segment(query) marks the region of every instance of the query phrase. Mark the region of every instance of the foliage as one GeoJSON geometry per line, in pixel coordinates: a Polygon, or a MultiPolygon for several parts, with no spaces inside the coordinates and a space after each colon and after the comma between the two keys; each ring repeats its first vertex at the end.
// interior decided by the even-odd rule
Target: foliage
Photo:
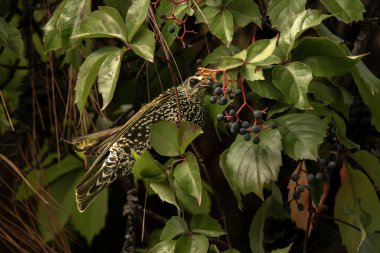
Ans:
{"type": "MultiPolygon", "coordinates": [[[[225,220],[219,225],[219,217],[212,217],[217,209],[220,196],[210,180],[207,170],[219,170],[230,187],[239,208],[244,210],[245,200],[254,195],[263,201],[252,218],[247,242],[252,252],[266,252],[264,245],[264,227],[269,216],[281,221],[290,217],[302,229],[306,230],[305,249],[312,229],[312,218],[324,217],[335,221],[347,252],[375,252],[379,249],[378,240],[380,203],[376,191],[380,185],[380,167],[377,157],[349,139],[346,135],[351,118],[349,113],[354,96],[360,97],[369,108],[372,126],[380,132],[380,81],[362,61],[366,54],[352,55],[349,46],[324,26],[330,19],[337,23],[350,24],[362,20],[365,7],[361,0],[320,0],[320,8],[306,9],[307,0],[276,0],[264,1],[242,0],[172,0],[138,1],[108,0],[96,7],[90,0],[65,0],[58,3],[44,25],[42,43],[39,39],[42,62],[55,59],[50,68],[67,68],[77,79],[67,93],[67,108],[75,103],[78,111],[62,122],[62,132],[71,139],[71,129],[80,124],[82,130],[93,124],[99,128],[114,120],[123,106],[134,103],[134,90],[144,85],[133,77],[142,73],[153,91],[162,89],[162,80],[182,80],[181,72],[195,72],[212,82],[211,92],[206,96],[205,106],[219,136],[226,148],[217,158],[219,167],[207,167],[193,142],[202,134],[211,132],[190,122],[174,122],[162,121],[151,126],[149,142],[155,152],[168,161],[162,162],[149,150],[136,157],[136,162],[132,171],[135,178],[144,182],[147,193],[158,196],[163,205],[173,205],[179,215],[168,217],[159,240],[148,247],[147,252],[221,252],[239,252],[229,240],[229,232],[225,220]],[[328,195],[336,203],[330,216],[321,212],[328,195]],[[355,84],[354,88],[343,87],[338,78],[345,75],[351,76],[355,84]],[[196,50],[203,59],[197,61],[198,69],[187,63],[196,61],[191,50],[196,50]],[[190,60],[175,61],[179,54],[190,60]],[[193,42],[196,36],[202,37],[200,43],[193,42]],[[336,187],[336,196],[328,189],[336,187]],[[109,112],[102,120],[97,116],[109,112]]],[[[18,186],[17,201],[23,201],[37,196],[35,191],[30,191],[30,185],[40,193],[48,189],[47,203],[39,199],[37,205],[37,215],[41,223],[39,230],[45,240],[50,241],[65,228],[78,232],[90,243],[105,225],[109,192],[104,192],[83,215],[76,210],[74,195],[75,184],[82,175],[83,160],[69,151],[61,158],[58,137],[60,131],[56,128],[57,157],[60,161],[56,164],[42,160],[42,169],[30,170],[26,178],[29,183],[23,183],[18,186]],[[53,226],[49,221],[51,215],[59,222],[53,226]]],[[[1,61],[24,61],[24,42],[17,27],[0,16],[0,35],[1,61]]],[[[5,106],[0,108],[0,134],[12,126],[5,106]]],[[[272,252],[289,252],[294,245],[289,243],[272,252]]],[[[17,97],[17,93],[6,87],[3,92],[17,97]]],[[[10,105],[10,113],[16,111],[16,106],[10,105]]]]}

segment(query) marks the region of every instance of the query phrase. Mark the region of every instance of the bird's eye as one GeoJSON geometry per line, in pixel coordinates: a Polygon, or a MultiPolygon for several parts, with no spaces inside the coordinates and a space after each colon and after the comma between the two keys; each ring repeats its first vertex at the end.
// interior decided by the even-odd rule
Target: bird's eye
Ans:
{"type": "Polygon", "coordinates": [[[194,78],[192,79],[190,79],[190,86],[193,87],[199,82],[199,80],[194,78]]]}

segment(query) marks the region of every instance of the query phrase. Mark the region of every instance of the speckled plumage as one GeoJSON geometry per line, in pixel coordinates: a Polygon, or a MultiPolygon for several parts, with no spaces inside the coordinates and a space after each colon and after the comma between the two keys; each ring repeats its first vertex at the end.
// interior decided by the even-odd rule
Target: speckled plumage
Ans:
{"type": "MultiPolygon", "coordinates": [[[[132,152],[133,151],[140,155],[146,150],[150,149],[149,136],[149,126],[157,122],[164,120],[179,122],[176,96],[173,87],[153,100],[145,106],[118,131],[104,141],[108,142],[107,145],[86,174],[79,183],[76,189],[77,204],[80,211],[84,211],[87,207],[97,195],[116,179],[129,173],[135,162],[132,152]]],[[[178,95],[182,117],[182,121],[190,121],[202,127],[204,125],[206,114],[204,107],[204,101],[205,89],[207,86],[207,80],[202,77],[190,77],[184,83],[177,87],[178,95]]],[[[99,144],[104,146],[104,143],[99,144]]]]}

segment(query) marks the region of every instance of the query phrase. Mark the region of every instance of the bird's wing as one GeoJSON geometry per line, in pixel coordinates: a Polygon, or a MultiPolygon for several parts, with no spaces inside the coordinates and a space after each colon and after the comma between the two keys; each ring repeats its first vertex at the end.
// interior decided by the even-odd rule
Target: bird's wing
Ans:
{"type": "Polygon", "coordinates": [[[90,148],[96,150],[101,150],[100,154],[83,177],[78,184],[78,187],[85,185],[88,180],[92,178],[98,173],[99,173],[102,166],[97,166],[105,159],[108,152],[112,145],[125,133],[140,119],[150,112],[154,111],[157,108],[164,104],[168,99],[174,95],[172,88],[160,95],[144,106],[132,117],[123,125],[116,131],[110,134],[98,143],[93,147],[90,148]]]}

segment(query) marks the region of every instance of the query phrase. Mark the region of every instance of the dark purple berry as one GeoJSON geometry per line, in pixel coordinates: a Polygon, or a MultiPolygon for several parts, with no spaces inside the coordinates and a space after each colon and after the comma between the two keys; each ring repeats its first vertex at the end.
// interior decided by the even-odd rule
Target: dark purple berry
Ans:
{"type": "Polygon", "coordinates": [[[307,186],[308,190],[313,191],[315,189],[315,185],[314,184],[310,184],[307,186]]]}
{"type": "Polygon", "coordinates": [[[249,133],[245,133],[244,135],[244,139],[247,141],[249,141],[251,139],[251,135],[249,133]]]}
{"type": "Polygon", "coordinates": [[[331,146],[331,150],[335,151],[339,151],[340,149],[340,145],[337,143],[333,143],[331,146]]]}
{"type": "Polygon", "coordinates": [[[174,26],[170,26],[168,29],[169,34],[170,33],[174,33],[175,31],[175,27],[174,26]]]}
{"type": "Polygon", "coordinates": [[[327,166],[329,169],[334,169],[336,167],[336,163],[334,161],[330,161],[327,166]]]}
{"type": "Polygon", "coordinates": [[[255,125],[254,127],[253,125],[252,131],[255,133],[259,133],[261,129],[260,125],[255,125]]]}
{"type": "Polygon", "coordinates": [[[316,175],[316,179],[318,180],[322,180],[323,179],[323,175],[325,175],[321,172],[318,172],[316,175]]]}
{"type": "Polygon", "coordinates": [[[229,93],[229,98],[232,99],[236,96],[232,93],[230,95],[229,93]]]}
{"type": "Polygon", "coordinates": [[[214,93],[215,95],[219,95],[222,94],[222,88],[218,87],[214,89],[214,93]]]}
{"type": "Polygon", "coordinates": [[[325,166],[327,163],[326,159],[322,158],[320,159],[319,160],[319,165],[321,166],[325,166]]]}
{"type": "Polygon", "coordinates": [[[315,179],[315,175],[310,173],[310,174],[307,175],[307,179],[309,184],[310,184],[314,183],[316,178],[315,179]]]}
{"type": "Polygon", "coordinates": [[[216,96],[211,96],[209,101],[211,104],[215,104],[217,100],[216,96]]]}
{"type": "Polygon", "coordinates": [[[296,182],[299,180],[299,176],[300,175],[296,174],[292,176],[291,179],[296,182]]]}
{"type": "Polygon", "coordinates": [[[241,128],[240,128],[239,132],[242,136],[243,135],[248,132],[245,130],[247,129],[241,128]]]}
{"type": "Polygon", "coordinates": [[[240,128],[239,123],[238,122],[234,122],[233,124],[232,122],[231,129],[232,130],[236,130],[236,133],[240,128]]]}
{"type": "Polygon", "coordinates": [[[224,115],[223,114],[219,114],[218,113],[217,118],[218,121],[222,121],[224,119],[224,115]]]}
{"type": "Polygon", "coordinates": [[[299,191],[295,191],[293,194],[293,198],[297,200],[301,197],[301,193],[299,191]]]}
{"type": "Polygon", "coordinates": [[[231,87],[227,89],[227,94],[231,94],[232,92],[232,88],[231,87]]]}
{"type": "Polygon", "coordinates": [[[226,105],[227,103],[227,98],[225,97],[221,97],[219,101],[219,104],[222,105],[226,105]]]}
{"type": "Polygon", "coordinates": [[[255,110],[253,113],[254,117],[258,119],[261,119],[262,117],[262,112],[259,110],[255,110]]]}
{"type": "Polygon", "coordinates": [[[323,175],[323,181],[327,183],[330,181],[330,175],[326,173],[326,174],[323,175]]]}
{"type": "Polygon", "coordinates": [[[238,96],[242,94],[242,91],[240,89],[236,89],[235,91],[235,95],[238,96]]]}
{"type": "Polygon", "coordinates": [[[273,121],[273,123],[272,121],[270,126],[272,129],[276,129],[277,127],[277,123],[273,121]]]}
{"type": "Polygon", "coordinates": [[[234,109],[230,109],[228,114],[233,117],[236,116],[236,113],[234,109]]]}
{"type": "Polygon", "coordinates": [[[304,205],[300,203],[297,204],[297,208],[299,211],[303,211],[304,209],[304,205]]]}
{"type": "Polygon", "coordinates": [[[299,185],[298,187],[298,191],[301,192],[303,192],[305,189],[304,185],[299,185]]]}
{"type": "Polygon", "coordinates": [[[253,143],[256,144],[258,144],[260,141],[259,137],[257,136],[256,135],[253,139],[253,143]]]}
{"type": "Polygon", "coordinates": [[[332,161],[337,161],[338,157],[337,154],[333,153],[330,153],[329,160],[332,161]]]}
{"type": "Polygon", "coordinates": [[[216,85],[216,87],[218,87],[222,88],[223,84],[220,82],[219,81],[216,85]]]}
{"type": "Polygon", "coordinates": [[[244,128],[248,128],[250,124],[248,123],[250,122],[244,121],[242,123],[242,127],[244,128]]]}

